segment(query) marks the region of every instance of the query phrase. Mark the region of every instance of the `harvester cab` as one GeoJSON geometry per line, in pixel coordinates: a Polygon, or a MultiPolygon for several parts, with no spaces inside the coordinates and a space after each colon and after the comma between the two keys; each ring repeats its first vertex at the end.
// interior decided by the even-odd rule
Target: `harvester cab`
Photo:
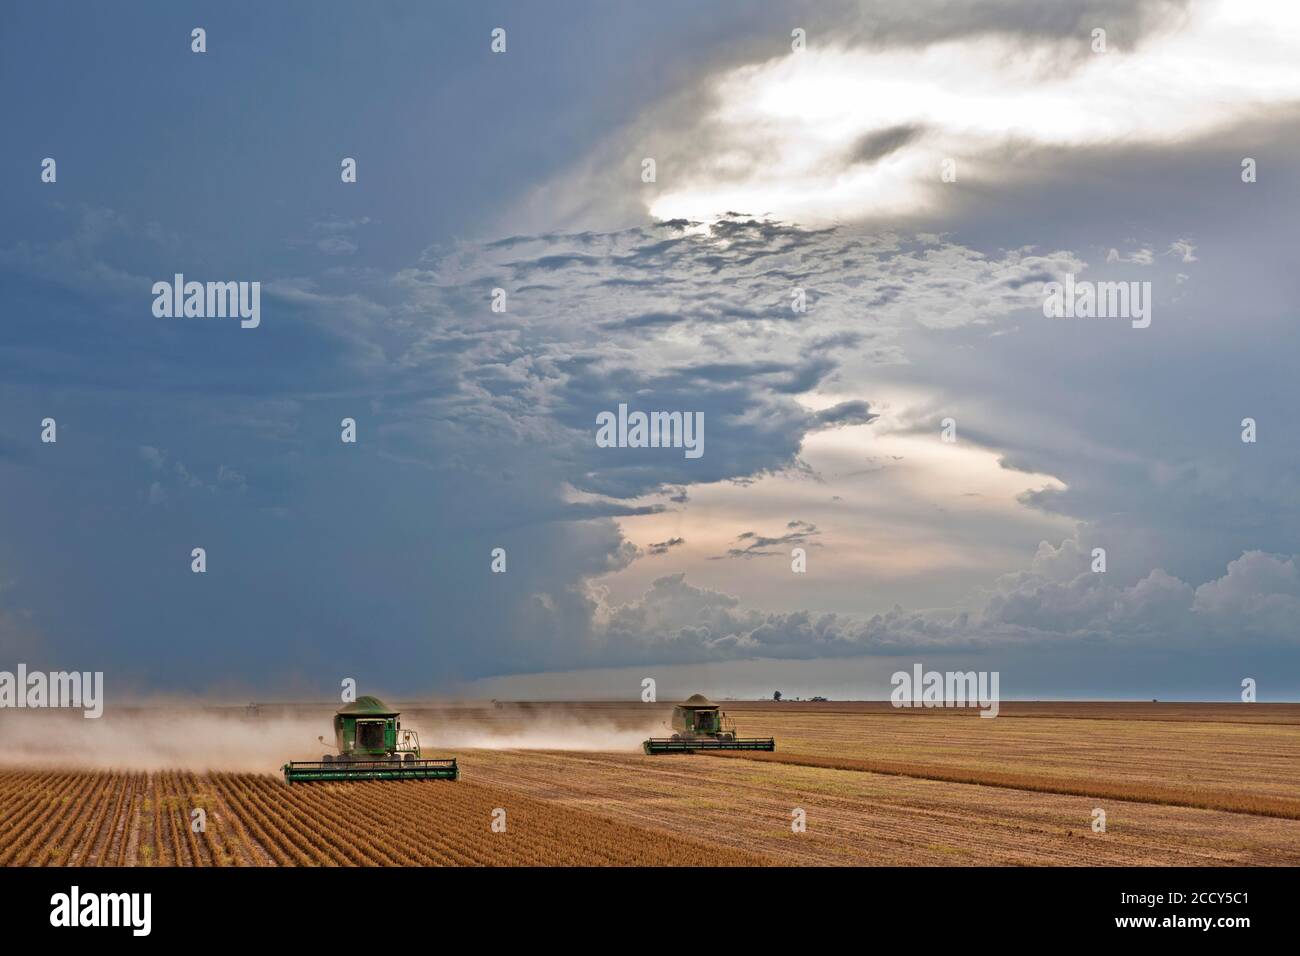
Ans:
{"type": "Polygon", "coordinates": [[[665,738],[651,738],[642,743],[645,754],[682,753],[713,750],[775,751],[774,738],[741,738],[736,735],[734,722],[715,704],[698,693],[674,707],[671,720],[672,736],[665,738]]]}
{"type": "Polygon", "coordinates": [[[458,779],[456,759],[423,759],[416,730],[401,728],[400,713],[387,708],[377,697],[363,696],[337,710],[334,719],[335,744],[338,754],[324,754],[320,761],[297,761],[286,763],[282,768],[287,782],[393,779],[458,779]]]}

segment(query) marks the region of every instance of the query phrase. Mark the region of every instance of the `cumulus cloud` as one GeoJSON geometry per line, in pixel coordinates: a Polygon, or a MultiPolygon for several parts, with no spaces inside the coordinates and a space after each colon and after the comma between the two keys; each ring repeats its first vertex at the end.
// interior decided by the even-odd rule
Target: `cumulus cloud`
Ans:
{"type": "Polygon", "coordinates": [[[1300,609],[1300,580],[1295,557],[1249,552],[1229,564],[1223,576],[1194,588],[1158,568],[1128,586],[1107,583],[1106,574],[1092,572],[1076,541],[1068,540],[1057,548],[1044,543],[1028,571],[1003,577],[966,610],[908,611],[900,607],[867,617],[808,611],[768,613],[742,607],[737,599],[720,591],[691,586],[682,573],[660,577],[640,599],[598,613],[610,653],[627,663],[646,661],[686,663],[750,656],[797,659],[928,652],[1001,652],[1031,646],[1044,650],[1107,647],[1118,651],[1142,648],[1170,653],[1219,645],[1224,640],[1294,650],[1300,640],[1293,626],[1300,609]]]}
{"type": "Polygon", "coordinates": [[[1227,575],[1196,588],[1192,609],[1207,620],[1222,622],[1228,635],[1240,634],[1248,637],[1263,638],[1279,635],[1294,635],[1300,615],[1300,573],[1294,557],[1287,558],[1258,551],[1248,552],[1228,565],[1227,575]]]}
{"type": "MultiPolygon", "coordinates": [[[[1087,268],[1076,253],[1025,248],[976,250],[942,235],[885,233],[848,225],[807,228],[736,213],[708,223],[671,221],[611,232],[543,233],[430,249],[418,265],[385,275],[330,274],[270,281],[277,326],[295,332],[252,355],[196,352],[181,335],[164,343],[168,379],[199,390],[237,389],[221,404],[175,398],[148,414],[176,416],[173,436],[199,420],[216,430],[238,429],[241,460],[259,461],[256,486],[221,451],[193,445],[165,451],[144,440],[139,454],[150,473],[147,503],[170,504],[195,489],[237,489],[247,511],[221,511],[223,532],[274,515],[278,537],[243,559],[250,569],[268,560],[305,565],[301,585],[319,602],[318,579],[348,580],[386,609],[373,620],[358,619],[362,604],[336,610],[353,628],[380,629],[393,649],[421,640],[431,621],[476,638],[453,651],[453,666],[466,675],[594,664],[621,658],[620,637],[675,626],[674,653],[713,655],[858,653],[858,649],[978,643],[980,633],[940,616],[899,610],[861,621],[809,611],[772,614],[740,608],[733,598],[671,578],[642,606],[609,611],[594,580],[630,566],[637,555],[615,520],[651,516],[692,501],[688,489],[723,482],[747,484],[779,471],[808,472],[800,456],[809,436],[881,424],[869,377],[846,397],[845,367],[906,368],[908,335],[1005,325],[1016,314],[1039,311],[1043,283],[1087,268]],[[594,441],[596,415],[625,402],[637,408],[703,412],[707,453],[695,460],[661,449],[599,449],[594,441]],[[305,470],[300,462],[338,450],[337,423],[343,415],[358,417],[364,455],[330,457],[331,467],[305,470]],[[509,590],[479,578],[463,554],[485,554],[499,545],[510,552],[509,590]],[[322,546],[309,515],[339,510],[336,530],[375,544],[360,552],[322,546]],[[407,569],[438,567],[438,589],[410,583],[407,569]],[[809,407],[803,397],[829,387],[841,398],[809,407]],[[381,503],[421,501],[398,521],[381,503]],[[709,604],[707,629],[681,602],[709,604]],[[508,295],[505,314],[487,307],[495,287],[508,295]],[[791,309],[793,288],[806,290],[807,312],[791,309]]],[[[797,518],[778,531],[753,523],[718,557],[753,559],[825,543],[819,524],[797,518]]],[[[1038,625],[1025,596],[989,602],[981,626],[1025,634],[1038,625]]],[[[248,630],[232,603],[203,624],[230,634],[248,630]]],[[[246,611],[293,630],[282,609],[249,607],[246,611]]],[[[655,537],[644,553],[662,558],[682,541],[655,537]]],[[[137,327],[130,328],[116,355],[129,366],[137,327]]],[[[1155,581],[1129,600],[1150,603],[1155,581]]],[[[188,614],[179,596],[170,614],[188,614]]]]}

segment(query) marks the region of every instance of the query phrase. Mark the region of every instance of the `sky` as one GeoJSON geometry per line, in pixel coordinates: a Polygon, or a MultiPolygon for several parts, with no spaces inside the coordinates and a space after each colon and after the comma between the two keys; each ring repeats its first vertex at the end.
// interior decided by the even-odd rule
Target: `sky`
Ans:
{"type": "Polygon", "coordinates": [[[998,670],[1003,698],[1238,699],[1246,677],[1266,701],[1300,696],[1300,467],[1296,249],[1300,199],[1300,10],[1288,2],[1000,2],[906,3],[179,3],[6,5],[0,27],[0,666],[104,671],[110,692],[331,696],[345,677],[382,693],[635,697],[650,676],[665,694],[885,697],[895,668],[998,670]],[[153,283],[186,280],[261,283],[260,322],[154,315],[153,283]],[[704,450],[599,446],[596,417],[620,407],[703,415],[704,450]],[[1149,317],[1049,317],[1043,302],[1065,280],[1147,288],[1149,317]]]}

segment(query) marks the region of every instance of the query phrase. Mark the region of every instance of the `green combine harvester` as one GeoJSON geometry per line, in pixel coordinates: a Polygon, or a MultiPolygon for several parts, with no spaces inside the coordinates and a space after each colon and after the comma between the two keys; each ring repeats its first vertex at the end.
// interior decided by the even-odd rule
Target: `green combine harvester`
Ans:
{"type": "Polygon", "coordinates": [[[292,761],[282,767],[286,783],[329,781],[436,779],[458,780],[458,767],[455,759],[427,759],[422,757],[417,732],[401,728],[398,712],[391,710],[375,696],[363,696],[337,710],[334,720],[337,755],[326,754],[318,761],[292,761]]]}
{"type": "Polygon", "coordinates": [[[740,738],[736,736],[734,724],[718,706],[699,694],[695,694],[682,703],[674,707],[671,724],[674,734],[667,738],[651,738],[642,743],[645,754],[686,753],[723,750],[738,751],[775,751],[774,738],[740,738]]]}

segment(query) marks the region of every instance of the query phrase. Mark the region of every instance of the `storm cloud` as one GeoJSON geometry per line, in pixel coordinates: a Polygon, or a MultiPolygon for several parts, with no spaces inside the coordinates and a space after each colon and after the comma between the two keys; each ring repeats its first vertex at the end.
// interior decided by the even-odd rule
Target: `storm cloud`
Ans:
{"type": "Polygon", "coordinates": [[[416,692],[492,675],[629,665],[955,652],[1042,661],[1059,649],[1167,655],[1192,674],[1195,649],[1230,655],[1263,647],[1294,664],[1300,488],[1293,255],[1300,99],[1294,13],[1221,3],[997,3],[959,9],[911,3],[798,7],[810,49],[790,51],[788,7],[759,8],[749,19],[676,3],[652,14],[521,17],[507,69],[429,55],[413,35],[479,36],[478,13],[346,12],[349,56],[302,88],[271,82],[263,64],[304,55],[301,17],[269,12],[242,81],[223,83],[141,52],[172,26],[94,16],[72,31],[34,10],[0,40],[13,140],[40,154],[63,117],[58,187],[15,159],[0,238],[5,320],[0,328],[0,486],[11,503],[0,545],[0,652],[33,665],[106,671],[115,686],[321,694],[351,675],[368,686],[416,692]],[[149,314],[150,283],[177,274],[262,281],[262,324],[256,331],[149,314]],[[1043,286],[1066,278],[1152,283],[1153,324],[1044,317],[1043,286]],[[703,415],[706,452],[596,446],[596,416],[619,407],[703,415]],[[60,74],[30,98],[17,80],[52,58],[84,54],[107,36],[126,43],[110,99],[60,74]],[[188,117],[165,162],[140,169],[147,115],[181,116],[198,97],[266,148],[255,164],[210,132],[230,124],[188,117]],[[397,89],[429,91],[427,101],[364,92],[382,61],[397,89]],[[364,146],[358,184],[338,183],[338,150],[364,146]],[[1093,27],[1106,27],[1111,52],[1091,51],[1093,27]],[[808,573],[791,573],[794,547],[809,549],[808,573]],[[1242,181],[1242,158],[1258,160],[1258,182],[1242,181]],[[58,442],[39,440],[45,418],[58,420],[58,442]],[[639,180],[646,156],[657,158],[657,181],[639,180]],[[195,547],[207,551],[206,573],[190,572],[195,547]]]}

